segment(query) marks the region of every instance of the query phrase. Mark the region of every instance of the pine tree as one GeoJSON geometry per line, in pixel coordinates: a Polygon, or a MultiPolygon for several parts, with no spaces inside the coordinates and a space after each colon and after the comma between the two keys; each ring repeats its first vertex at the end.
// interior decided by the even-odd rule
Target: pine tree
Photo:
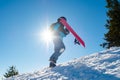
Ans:
{"type": "Polygon", "coordinates": [[[10,69],[6,71],[8,72],[6,73],[5,73],[4,77],[8,78],[9,77],[13,77],[14,75],[18,75],[19,74],[15,67],[16,66],[12,66],[8,68],[10,69]]]}
{"type": "Polygon", "coordinates": [[[105,48],[115,47],[116,45],[116,47],[120,46],[120,0],[106,0],[107,3],[106,8],[108,9],[107,14],[108,17],[107,22],[105,26],[106,27],[108,31],[104,36],[106,37],[103,39],[107,41],[105,42],[101,45],[105,48]]]}

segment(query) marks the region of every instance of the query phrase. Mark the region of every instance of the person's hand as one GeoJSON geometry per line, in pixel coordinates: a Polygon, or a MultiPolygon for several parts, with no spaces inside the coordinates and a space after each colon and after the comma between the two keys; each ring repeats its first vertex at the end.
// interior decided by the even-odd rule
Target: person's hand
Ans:
{"type": "Polygon", "coordinates": [[[66,28],[65,27],[66,34],[69,34],[70,33],[68,29],[66,28]]]}

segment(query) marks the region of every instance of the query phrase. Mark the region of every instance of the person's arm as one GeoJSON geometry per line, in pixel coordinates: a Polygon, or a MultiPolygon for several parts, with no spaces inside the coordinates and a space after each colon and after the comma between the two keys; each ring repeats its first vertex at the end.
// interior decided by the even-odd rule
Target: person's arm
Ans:
{"type": "Polygon", "coordinates": [[[70,32],[66,27],[65,30],[66,35],[68,35],[70,32]]]}
{"type": "Polygon", "coordinates": [[[63,26],[65,25],[61,25],[59,30],[65,34],[66,35],[68,35],[70,33],[68,29],[63,26]]]}

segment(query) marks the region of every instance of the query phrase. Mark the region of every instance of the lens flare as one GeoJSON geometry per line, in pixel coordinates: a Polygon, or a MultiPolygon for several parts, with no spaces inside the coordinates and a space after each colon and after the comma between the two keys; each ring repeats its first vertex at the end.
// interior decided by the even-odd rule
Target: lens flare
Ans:
{"type": "Polygon", "coordinates": [[[41,34],[42,38],[43,41],[47,43],[47,44],[51,42],[53,38],[52,32],[49,30],[48,29],[44,30],[41,34]]]}

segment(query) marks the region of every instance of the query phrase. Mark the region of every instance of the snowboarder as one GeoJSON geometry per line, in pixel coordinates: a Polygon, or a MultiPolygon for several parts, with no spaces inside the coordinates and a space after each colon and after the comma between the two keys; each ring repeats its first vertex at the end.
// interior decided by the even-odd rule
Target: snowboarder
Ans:
{"type": "Polygon", "coordinates": [[[65,20],[67,21],[68,20],[64,17],[60,17],[60,18],[58,18],[57,22],[52,24],[50,27],[50,31],[52,32],[54,37],[53,40],[54,48],[54,52],[51,56],[49,60],[50,62],[49,68],[50,67],[55,67],[56,66],[56,62],[57,62],[59,56],[64,52],[65,48],[65,46],[63,42],[63,38],[67,36],[65,35],[67,35],[71,32],[68,31],[68,29],[66,29],[62,23],[60,21],[61,18],[65,20]]]}
{"type": "MultiPolygon", "coordinates": [[[[67,36],[70,32],[61,22],[61,19],[64,19],[66,21],[68,20],[64,17],[59,17],[61,18],[58,18],[56,23],[54,23],[50,26],[50,30],[53,34],[53,38],[54,48],[54,52],[51,56],[49,60],[50,62],[49,68],[50,67],[55,67],[56,66],[56,62],[57,62],[59,56],[64,52],[65,48],[65,46],[63,42],[63,38],[67,36]]],[[[80,45],[79,41],[75,38],[74,43],[80,45]]]]}

